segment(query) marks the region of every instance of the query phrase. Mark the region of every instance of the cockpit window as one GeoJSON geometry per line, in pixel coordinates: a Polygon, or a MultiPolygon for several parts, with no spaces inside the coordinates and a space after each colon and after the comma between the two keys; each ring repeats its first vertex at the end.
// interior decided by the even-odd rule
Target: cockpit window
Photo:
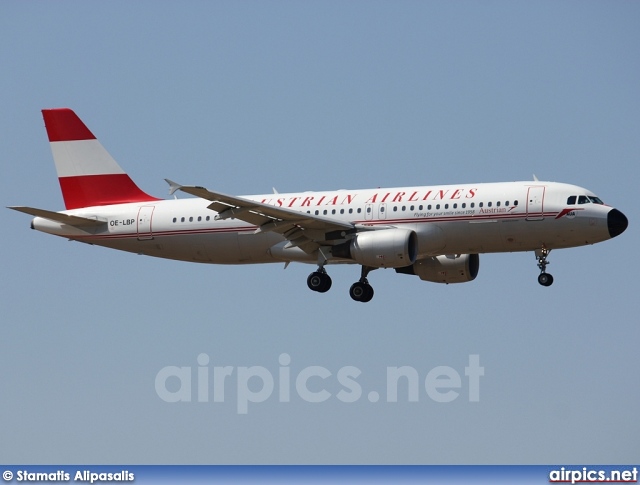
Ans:
{"type": "Polygon", "coordinates": [[[578,204],[586,204],[590,202],[588,197],[583,195],[580,195],[578,199],[578,204]]]}
{"type": "Polygon", "coordinates": [[[573,205],[577,202],[576,201],[577,196],[573,195],[574,196],[569,196],[567,200],[567,205],[573,205]]]}
{"type": "Polygon", "coordinates": [[[589,197],[590,201],[593,203],[603,205],[604,203],[598,197],[590,196],[589,197]]]}

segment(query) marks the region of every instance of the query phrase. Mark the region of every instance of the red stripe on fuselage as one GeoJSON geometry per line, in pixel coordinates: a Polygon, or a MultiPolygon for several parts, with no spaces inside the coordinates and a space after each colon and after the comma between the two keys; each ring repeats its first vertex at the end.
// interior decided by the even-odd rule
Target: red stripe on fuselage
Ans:
{"type": "Polygon", "coordinates": [[[555,218],[558,219],[564,216],[569,213],[574,211],[583,210],[582,208],[565,208],[559,213],[558,214],[555,218]]]}
{"type": "MultiPolygon", "coordinates": [[[[350,221],[354,224],[359,224],[372,227],[380,225],[387,226],[390,224],[407,224],[416,223],[420,224],[429,223],[469,223],[486,221],[487,218],[468,216],[452,216],[450,217],[434,218],[379,220],[358,220],[350,221]]],[[[153,231],[153,236],[158,237],[226,233],[254,233],[258,226],[238,226],[236,227],[202,227],[195,229],[182,229],[153,231]]],[[[138,232],[131,233],[108,234],[92,235],[74,236],[73,239],[87,239],[98,240],[117,239],[138,238],[138,232]]],[[[516,219],[526,220],[527,215],[523,213],[518,215],[514,214],[502,214],[492,218],[497,220],[500,219],[512,221],[516,219]]],[[[547,218],[554,217],[556,213],[549,212],[544,214],[547,218]]],[[[188,223],[174,223],[178,226],[183,224],[188,225],[188,223]]]]}
{"type": "Polygon", "coordinates": [[[97,138],[92,133],[80,119],[71,109],[65,108],[58,108],[54,109],[46,109],[42,111],[48,136],[50,142],[83,140],[88,140],[97,138]]]}
{"type": "Polygon", "coordinates": [[[127,174],[106,174],[104,175],[91,175],[59,178],[61,188],[66,208],[68,210],[86,207],[138,202],[150,202],[160,200],[145,193],[135,184],[127,174]]]}

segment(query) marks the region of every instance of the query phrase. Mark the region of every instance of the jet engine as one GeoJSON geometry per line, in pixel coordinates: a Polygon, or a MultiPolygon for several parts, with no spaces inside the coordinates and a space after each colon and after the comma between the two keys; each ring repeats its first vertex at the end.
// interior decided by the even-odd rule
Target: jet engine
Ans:
{"type": "Polygon", "coordinates": [[[479,254],[459,254],[457,255],[442,255],[419,260],[410,266],[400,268],[396,268],[396,272],[406,274],[417,275],[421,280],[439,283],[459,283],[473,281],[477,276],[479,269],[479,254]]]}
{"type": "Polygon", "coordinates": [[[400,228],[391,228],[358,233],[351,241],[332,247],[332,255],[335,257],[351,259],[364,266],[376,268],[397,268],[413,264],[417,256],[417,234],[412,230],[400,228]]]}

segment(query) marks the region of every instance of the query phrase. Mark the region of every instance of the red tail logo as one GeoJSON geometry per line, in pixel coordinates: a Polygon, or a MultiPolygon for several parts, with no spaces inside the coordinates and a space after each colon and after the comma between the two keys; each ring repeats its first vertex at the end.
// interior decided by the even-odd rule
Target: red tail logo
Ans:
{"type": "Polygon", "coordinates": [[[53,155],[66,209],[73,209],[85,207],[136,202],[148,202],[160,200],[147,194],[140,189],[104,148],[92,133],[74,112],[67,108],[42,110],[43,116],[53,155]]]}

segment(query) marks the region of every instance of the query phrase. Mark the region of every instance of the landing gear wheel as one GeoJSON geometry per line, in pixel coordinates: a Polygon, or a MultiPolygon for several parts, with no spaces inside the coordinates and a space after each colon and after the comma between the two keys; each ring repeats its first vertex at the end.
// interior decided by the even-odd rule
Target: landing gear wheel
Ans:
{"type": "Polygon", "coordinates": [[[307,284],[310,290],[318,292],[323,293],[328,291],[331,287],[332,281],[328,274],[326,273],[316,271],[310,274],[307,279],[307,284]]]}
{"type": "Polygon", "coordinates": [[[538,277],[538,281],[540,285],[547,287],[552,285],[553,283],[553,277],[551,274],[545,273],[541,273],[538,277]]]}
{"type": "Polygon", "coordinates": [[[361,301],[365,303],[371,301],[374,295],[374,290],[372,286],[368,284],[366,286],[366,297],[361,301]]]}
{"type": "Polygon", "coordinates": [[[368,302],[372,299],[374,295],[374,291],[372,287],[367,283],[360,282],[356,282],[350,287],[349,293],[352,299],[359,302],[368,302]]]}

